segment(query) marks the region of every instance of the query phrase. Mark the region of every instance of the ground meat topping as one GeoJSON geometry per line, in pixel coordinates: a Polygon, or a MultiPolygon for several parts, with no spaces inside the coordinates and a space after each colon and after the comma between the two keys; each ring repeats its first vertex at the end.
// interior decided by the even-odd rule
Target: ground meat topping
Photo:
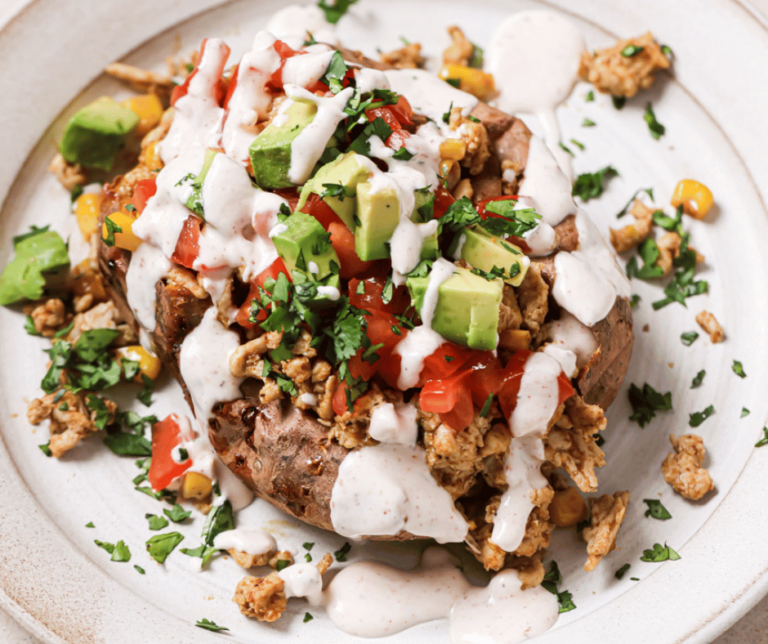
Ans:
{"type": "Polygon", "coordinates": [[[620,41],[614,46],[591,53],[587,51],[583,52],[578,75],[584,80],[593,84],[598,91],[616,96],[629,97],[634,96],[639,90],[649,88],[654,80],[653,74],[656,70],[670,68],[670,62],[654,39],[652,34],[649,32],[639,37],[620,41]],[[628,56],[621,54],[633,49],[638,53],[628,56]]]}
{"type": "Polygon", "coordinates": [[[722,327],[713,314],[703,309],[695,318],[700,327],[708,334],[712,343],[721,343],[724,339],[724,332],[722,327]]]}
{"type": "Polygon", "coordinates": [[[670,441],[675,451],[669,454],[662,463],[662,470],[666,482],[684,497],[693,500],[699,500],[715,487],[710,474],[706,468],[701,467],[706,454],[702,438],[693,434],[686,434],[677,438],[670,434],[670,441]]]}
{"type": "Polygon", "coordinates": [[[587,543],[587,552],[589,556],[584,568],[588,572],[593,570],[604,556],[616,548],[616,539],[618,531],[625,516],[629,498],[629,492],[618,492],[613,495],[603,495],[599,499],[589,498],[591,516],[590,525],[583,530],[582,534],[587,543]]]}
{"type": "Polygon", "coordinates": [[[48,168],[48,169],[65,189],[70,192],[78,185],[85,185],[89,182],[87,172],[80,164],[73,164],[66,161],[60,153],[55,155],[48,168]]]}
{"type": "Polygon", "coordinates": [[[380,53],[380,59],[382,63],[389,65],[398,69],[419,68],[424,64],[425,58],[421,56],[421,43],[407,43],[404,47],[388,52],[384,52],[380,53]]]}
{"type": "Polygon", "coordinates": [[[239,605],[241,613],[246,616],[255,618],[259,621],[273,622],[281,617],[287,606],[287,599],[284,592],[285,584],[276,571],[263,578],[249,576],[241,580],[237,585],[233,601],[239,605]]]}
{"type": "Polygon", "coordinates": [[[652,229],[653,221],[652,216],[654,212],[640,201],[635,199],[631,212],[637,221],[620,229],[610,228],[610,240],[617,253],[622,253],[635,247],[641,242],[648,237],[652,229]]]}
{"type": "Polygon", "coordinates": [[[462,115],[462,108],[452,108],[449,123],[450,128],[458,133],[466,148],[464,156],[460,161],[461,165],[468,168],[470,175],[478,175],[483,171],[486,162],[491,156],[488,133],[483,123],[473,121],[468,117],[462,115]]]}
{"type": "Polygon", "coordinates": [[[454,25],[447,28],[448,33],[452,39],[452,43],[443,51],[443,65],[453,64],[468,66],[474,51],[474,46],[464,35],[461,29],[454,25]]]}

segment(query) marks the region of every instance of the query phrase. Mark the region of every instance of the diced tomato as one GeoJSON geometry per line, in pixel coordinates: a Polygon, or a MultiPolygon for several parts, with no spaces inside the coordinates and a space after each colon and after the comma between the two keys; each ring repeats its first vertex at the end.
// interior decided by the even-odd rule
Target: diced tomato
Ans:
{"type": "Polygon", "coordinates": [[[412,109],[406,98],[402,95],[400,95],[396,104],[388,106],[402,126],[408,126],[413,125],[412,114],[412,109]]]}
{"type": "Polygon", "coordinates": [[[403,147],[410,136],[410,133],[406,130],[402,129],[398,129],[393,131],[392,133],[387,139],[385,143],[388,147],[394,150],[398,150],[403,147]]]}
{"type": "Polygon", "coordinates": [[[344,225],[342,221],[329,205],[318,195],[313,193],[310,196],[301,211],[314,217],[319,221],[325,230],[329,230],[331,223],[337,223],[344,225]]]}
{"type": "Polygon", "coordinates": [[[474,405],[468,384],[472,375],[472,371],[462,371],[453,377],[440,380],[433,380],[426,383],[420,392],[419,405],[423,410],[439,413],[442,422],[458,432],[466,428],[472,421],[474,417],[474,405]]]}
{"type": "MultiPolygon", "coordinates": [[[[260,297],[259,289],[264,287],[264,283],[270,278],[276,280],[280,273],[285,274],[290,281],[290,273],[279,256],[270,266],[261,273],[251,282],[250,291],[244,303],[240,308],[237,314],[236,319],[237,323],[247,329],[253,328],[256,325],[248,320],[251,314],[251,301],[260,297]]],[[[257,320],[264,320],[267,316],[266,312],[262,310],[257,315],[257,320]]]]}
{"type": "Polygon", "coordinates": [[[387,280],[385,276],[373,276],[363,279],[357,278],[349,281],[349,293],[350,303],[357,308],[369,311],[379,311],[392,314],[402,314],[410,304],[410,299],[407,289],[404,285],[393,287],[391,300],[385,304],[382,296],[387,280]],[[364,292],[358,292],[361,288],[364,292]],[[359,287],[362,282],[363,286],[359,287]]]}
{"type": "MultiPolygon", "coordinates": [[[[337,388],[332,399],[332,408],[337,415],[341,416],[349,411],[347,403],[347,395],[346,393],[349,388],[346,382],[342,381],[337,388]]],[[[360,411],[363,402],[363,398],[358,398],[353,404],[353,409],[360,411]]]]}
{"type": "Polygon", "coordinates": [[[473,358],[475,351],[464,348],[452,342],[445,342],[434,352],[425,358],[419,380],[419,386],[423,386],[427,381],[451,378],[464,368],[467,362],[473,358]]]}
{"type": "Polygon", "coordinates": [[[562,404],[575,393],[574,389],[569,378],[562,370],[558,377],[559,397],[558,405],[562,404]]]}
{"type": "Polygon", "coordinates": [[[485,219],[489,217],[501,218],[501,216],[495,213],[488,211],[486,213],[486,207],[489,202],[516,200],[520,197],[516,195],[502,195],[478,202],[475,206],[481,218],[485,219]]]}
{"type": "Polygon", "coordinates": [[[171,105],[173,106],[177,101],[188,93],[190,82],[198,72],[200,66],[207,55],[219,55],[218,68],[214,85],[210,88],[212,97],[216,100],[217,104],[221,105],[227,93],[227,88],[221,78],[230,50],[226,44],[222,43],[222,48],[220,52],[211,53],[206,51],[208,39],[204,39],[202,43],[197,65],[187,77],[182,85],[174,87],[171,97],[171,105]]]}
{"type": "Polygon", "coordinates": [[[222,107],[226,110],[231,97],[235,90],[237,85],[239,69],[239,63],[234,66],[232,72],[231,79],[228,86],[226,95],[224,99],[222,107]]]}
{"type": "Polygon", "coordinates": [[[328,225],[327,229],[331,236],[331,243],[339,258],[340,264],[339,276],[344,279],[349,279],[363,272],[369,268],[372,262],[361,260],[358,255],[355,248],[355,238],[353,233],[348,229],[346,225],[340,222],[332,222],[328,225]]]}
{"type": "Polygon", "coordinates": [[[276,40],[273,47],[281,59],[281,63],[277,70],[272,75],[265,85],[265,88],[269,91],[277,92],[282,90],[283,86],[282,74],[284,65],[286,60],[294,56],[306,53],[294,50],[288,45],[282,41],[276,40]]]}
{"type": "Polygon", "coordinates": [[[442,217],[450,206],[455,200],[449,191],[440,183],[435,191],[434,213],[433,214],[434,218],[438,218],[442,217]]]}
{"type": "Polygon", "coordinates": [[[140,214],[144,211],[147,202],[151,197],[155,195],[157,189],[156,180],[154,178],[150,179],[141,180],[136,184],[131,201],[132,205],[136,208],[136,211],[140,214]]]}
{"type": "Polygon", "coordinates": [[[379,357],[373,363],[362,359],[362,349],[350,360],[350,371],[354,377],[361,377],[368,381],[375,373],[379,373],[389,386],[395,387],[400,373],[400,356],[393,353],[394,349],[408,333],[393,315],[379,310],[371,310],[366,316],[366,334],[371,342],[371,346],[382,345],[375,352],[379,357]]]}
{"type": "Polygon", "coordinates": [[[279,196],[287,200],[292,211],[295,210],[299,200],[299,194],[296,188],[285,188],[281,189],[274,189],[273,192],[279,196]]]}
{"type": "Polygon", "coordinates": [[[381,118],[391,127],[393,131],[403,129],[400,123],[397,119],[390,106],[385,106],[381,107],[377,107],[366,110],[366,115],[369,122],[373,122],[377,118],[381,118]]]}
{"type": "Polygon", "coordinates": [[[507,420],[511,415],[517,403],[517,396],[519,392],[520,386],[526,363],[532,352],[526,350],[522,350],[514,353],[505,367],[502,376],[502,382],[498,392],[498,399],[504,415],[507,420]]]}
{"type": "MultiPolygon", "coordinates": [[[[317,82],[310,86],[306,87],[307,90],[312,93],[326,93],[330,91],[329,86],[325,83],[321,81],[317,81],[317,82]]],[[[345,88],[349,86],[351,82],[354,78],[354,70],[350,69],[345,75],[342,81],[342,87],[345,88]]]]}
{"type": "Polygon", "coordinates": [[[176,414],[172,414],[152,426],[152,458],[150,468],[148,472],[148,479],[153,490],[158,491],[164,489],[183,474],[193,464],[190,459],[180,463],[174,460],[172,454],[173,449],[181,443],[181,432],[176,414]]]}
{"type": "Polygon", "coordinates": [[[190,215],[185,222],[173,253],[171,260],[191,270],[195,261],[199,253],[199,239],[202,223],[200,219],[190,215]]]}

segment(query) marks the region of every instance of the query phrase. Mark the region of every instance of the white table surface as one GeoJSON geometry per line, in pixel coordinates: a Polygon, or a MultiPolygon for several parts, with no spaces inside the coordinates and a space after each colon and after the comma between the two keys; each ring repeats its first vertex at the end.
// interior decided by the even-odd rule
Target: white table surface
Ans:
{"type": "MultiPolygon", "coordinates": [[[[711,644],[768,644],[768,596],[756,605],[754,609],[711,644]]],[[[9,616],[0,609],[0,644],[42,644],[39,640],[28,633],[9,616]]],[[[0,28],[18,12],[30,0],[0,0],[0,28]]],[[[752,6],[768,17],[768,0],[751,0],[752,6]]]]}

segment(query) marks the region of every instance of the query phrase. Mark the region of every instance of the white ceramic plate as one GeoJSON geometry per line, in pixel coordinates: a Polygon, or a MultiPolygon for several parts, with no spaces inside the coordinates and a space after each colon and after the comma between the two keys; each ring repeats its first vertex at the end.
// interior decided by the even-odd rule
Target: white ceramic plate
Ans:
{"type": "MultiPolygon", "coordinates": [[[[726,0],[638,0],[632,4],[598,0],[531,2],[500,0],[472,3],[362,0],[339,28],[343,43],[369,52],[397,47],[399,35],[421,41],[432,56],[444,49],[446,25],[459,23],[474,42],[484,43],[503,15],[531,6],[563,9],[579,23],[591,48],[649,29],[675,50],[675,77],[661,77],[653,89],[617,112],[604,96],[585,104],[586,87],[579,85],[560,115],[565,140],[576,138],[587,146],[574,159],[576,172],[593,171],[610,163],[621,172],[603,196],[587,207],[604,230],[637,187],[654,186],[657,204],[665,205],[678,178],[694,177],[711,186],[719,205],[705,222],[689,222],[693,245],[708,257],[702,276],[710,282],[710,294],[654,312],[649,304],[660,297],[660,288],[633,281],[633,292],[643,297],[636,314],[636,345],[626,384],[648,382],[661,391],[673,391],[674,412],[663,413],[643,430],[628,421],[629,406],[623,393],[611,409],[605,437],[608,465],[599,472],[601,492],[630,489],[632,502],[615,551],[591,574],[583,573],[584,548],[568,530],[556,535],[549,553],[557,559],[578,609],[565,615],[540,642],[707,642],[745,613],[768,589],[768,551],[765,547],[768,495],[762,471],[768,464],[768,450],[753,450],[768,415],[765,320],[768,316],[768,268],[760,243],[768,238],[764,200],[768,190],[768,160],[763,147],[768,138],[768,96],[760,82],[768,55],[767,27],[740,3],[726,0]],[[688,432],[688,413],[714,404],[717,412],[696,431],[704,437],[717,490],[700,503],[685,502],[664,483],[659,466],[669,449],[667,434],[688,432]],[[714,347],[704,335],[689,349],[680,344],[680,332],[695,329],[694,315],[703,308],[714,311],[727,331],[728,341],[714,347]],[[670,544],[683,558],[663,564],[640,563],[641,552],[656,542],[670,544]],[[658,142],[650,138],[641,112],[649,99],[668,134],[658,142]],[[643,498],[661,498],[674,517],[665,523],[643,517],[643,498]],[[749,377],[742,381],[730,369],[733,359],[741,360],[749,377]],[[690,381],[701,368],[708,372],[702,387],[691,391],[690,381]],[[620,582],[613,573],[626,562],[633,566],[620,582]],[[585,116],[598,123],[593,129],[579,127],[585,116]],[[743,405],[752,413],[740,420],[743,405]]],[[[156,502],[133,491],[134,462],[112,456],[97,440],[89,440],[60,463],[43,457],[36,445],[47,441],[45,429],[34,431],[25,420],[26,401],[35,396],[44,370],[43,341],[25,335],[20,314],[3,308],[0,312],[1,517],[0,604],[46,643],[211,642],[217,636],[192,626],[204,617],[230,627],[232,642],[347,641],[317,610],[311,623],[302,623],[306,605],[292,601],[288,615],[273,627],[242,618],[229,599],[242,572],[230,561],[218,560],[202,575],[193,570],[195,561],[176,552],[160,567],[143,552],[149,533],[142,515],[160,509],[156,502]],[[134,554],[130,564],[116,564],[92,540],[125,540],[134,554]],[[148,570],[144,577],[133,569],[134,562],[148,570]]],[[[281,2],[193,0],[173,4],[139,0],[130,3],[35,0],[0,32],[0,115],[0,169],[0,265],[8,261],[11,236],[33,224],[71,225],[65,192],[44,171],[65,119],[89,99],[123,89],[98,73],[115,58],[158,69],[180,35],[183,52],[195,48],[204,36],[222,36],[238,55],[281,2]]],[[[256,502],[240,519],[273,529],[282,545],[299,549],[302,541],[316,541],[315,552],[338,548],[342,540],[291,522],[264,503],[256,502]]],[[[390,641],[446,642],[446,623],[432,622],[394,637],[390,641]]],[[[410,566],[420,551],[410,544],[354,548],[410,566]]],[[[165,383],[153,409],[158,415],[183,407],[175,383],[165,383]]],[[[200,519],[182,529],[188,548],[199,544],[200,519]]]]}

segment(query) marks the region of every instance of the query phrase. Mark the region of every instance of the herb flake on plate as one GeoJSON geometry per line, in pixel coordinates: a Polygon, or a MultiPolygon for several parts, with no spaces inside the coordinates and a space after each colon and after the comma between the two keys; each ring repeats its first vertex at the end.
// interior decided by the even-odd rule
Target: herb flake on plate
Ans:
{"type": "Polygon", "coordinates": [[[648,562],[656,562],[673,561],[681,559],[681,556],[673,549],[665,543],[663,547],[660,543],[655,543],[652,549],[648,549],[644,550],[643,554],[640,558],[641,561],[648,562]]]}
{"type": "Polygon", "coordinates": [[[655,499],[644,499],[643,501],[648,507],[644,514],[645,517],[650,517],[659,520],[667,520],[673,517],[660,501],[655,499]]]}
{"type": "Polygon", "coordinates": [[[699,426],[707,419],[715,413],[714,405],[710,405],[701,412],[695,412],[689,415],[689,425],[694,428],[699,426]]]}

